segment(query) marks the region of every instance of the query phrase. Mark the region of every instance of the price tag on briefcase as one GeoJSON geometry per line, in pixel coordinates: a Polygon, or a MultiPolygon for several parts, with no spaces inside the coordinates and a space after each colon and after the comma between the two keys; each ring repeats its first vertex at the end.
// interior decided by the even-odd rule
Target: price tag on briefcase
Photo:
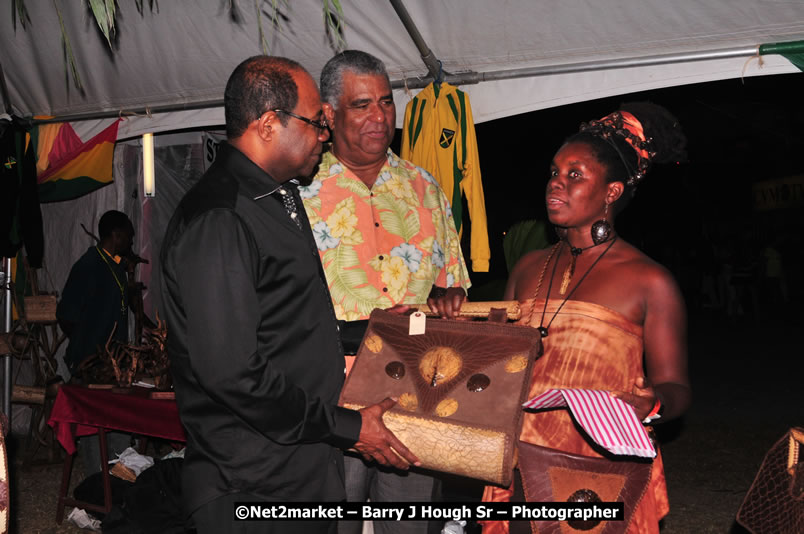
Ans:
{"type": "Polygon", "coordinates": [[[536,329],[521,326],[487,322],[425,318],[424,328],[409,317],[376,309],[372,314],[353,368],[346,381],[340,400],[342,406],[357,409],[376,403],[390,396],[398,398],[398,404],[384,415],[384,422],[422,462],[425,468],[457,474],[504,485],[509,484],[512,476],[514,448],[521,424],[522,404],[526,399],[532,365],[538,354],[540,336],[536,329]]]}

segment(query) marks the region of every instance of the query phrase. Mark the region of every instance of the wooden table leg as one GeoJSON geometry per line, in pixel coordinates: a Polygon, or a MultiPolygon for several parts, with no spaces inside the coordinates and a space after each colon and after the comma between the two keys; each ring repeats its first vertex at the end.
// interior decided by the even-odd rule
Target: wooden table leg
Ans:
{"type": "Polygon", "coordinates": [[[62,480],[60,489],[57,513],[56,514],[56,523],[61,525],[64,515],[64,508],[67,506],[74,506],[88,510],[100,512],[107,514],[111,511],[112,505],[111,485],[110,478],[108,461],[107,438],[105,429],[98,427],[98,436],[100,448],[101,464],[101,473],[103,485],[104,497],[104,503],[102,507],[94,504],[67,497],[75,453],[66,456],[63,466],[62,480]]]}
{"type": "Polygon", "coordinates": [[[66,504],[67,494],[69,487],[70,478],[73,465],[73,461],[76,453],[66,455],[63,465],[62,481],[61,483],[56,518],[56,523],[61,524],[63,520],[64,510],[66,504]]]}
{"type": "Polygon", "coordinates": [[[111,484],[110,479],[108,457],[107,438],[105,429],[99,426],[98,433],[100,444],[101,470],[103,483],[104,499],[104,512],[106,513],[110,512],[112,507],[111,484]]]}

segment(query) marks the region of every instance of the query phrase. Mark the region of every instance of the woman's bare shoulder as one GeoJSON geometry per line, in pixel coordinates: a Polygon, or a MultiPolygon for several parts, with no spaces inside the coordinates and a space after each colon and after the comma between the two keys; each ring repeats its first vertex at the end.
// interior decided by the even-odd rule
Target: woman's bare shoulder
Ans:
{"type": "Polygon", "coordinates": [[[673,274],[663,265],[650,257],[632,245],[625,243],[627,246],[620,255],[621,269],[632,281],[637,283],[648,290],[675,290],[677,285],[673,274]]]}
{"type": "Polygon", "coordinates": [[[512,275],[521,272],[529,272],[535,267],[543,266],[550,254],[553,247],[549,247],[549,248],[531,251],[522,256],[517,262],[512,272],[512,275]]]}
{"type": "Polygon", "coordinates": [[[532,278],[535,279],[537,270],[543,269],[546,262],[550,255],[551,248],[532,251],[525,254],[519,259],[510,274],[506,288],[506,298],[510,299],[520,296],[523,288],[529,287],[532,278]]]}

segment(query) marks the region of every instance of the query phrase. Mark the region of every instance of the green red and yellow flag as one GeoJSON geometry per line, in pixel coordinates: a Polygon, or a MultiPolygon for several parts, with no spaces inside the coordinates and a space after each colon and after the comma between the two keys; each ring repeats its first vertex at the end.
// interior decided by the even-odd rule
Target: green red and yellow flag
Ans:
{"type": "Polygon", "coordinates": [[[113,156],[119,121],[117,120],[101,132],[85,142],[81,140],[69,123],[41,124],[33,131],[37,157],[37,178],[39,198],[40,202],[53,202],[74,199],[113,182],[113,156]]]}

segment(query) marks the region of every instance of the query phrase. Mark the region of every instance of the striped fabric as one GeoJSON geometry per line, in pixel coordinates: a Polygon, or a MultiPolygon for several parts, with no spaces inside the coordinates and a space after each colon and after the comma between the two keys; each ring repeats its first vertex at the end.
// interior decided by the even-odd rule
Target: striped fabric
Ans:
{"type": "Polygon", "coordinates": [[[464,218],[462,211],[464,196],[471,221],[470,252],[473,272],[488,272],[490,253],[485,204],[477,142],[470,103],[467,95],[456,87],[444,82],[439,84],[431,83],[412,99],[406,106],[402,140],[400,151],[401,157],[429,171],[438,182],[450,202],[455,225],[460,235],[464,218]]]}
{"type": "Polygon", "coordinates": [[[34,133],[37,156],[37,181],[40,202],[52,202],[73,199],[93,191],[113,181],[113,163],[114,145],[117,138],[119,119],[101,132],[85,142],[80,139],[69,123],[59,123],[40,125],[34,133]]]}
{"type": "Polygon", "coordinates": [[[627,455],[651,458],[656,457],[656,451],[645,429],[638,419],[632,406],[613,396],[608,391],[577,389],[550,389],[524,403],[523,407],[533,410],[568,407],[574,418],[596,443],[615,455],[627,455]]]}

